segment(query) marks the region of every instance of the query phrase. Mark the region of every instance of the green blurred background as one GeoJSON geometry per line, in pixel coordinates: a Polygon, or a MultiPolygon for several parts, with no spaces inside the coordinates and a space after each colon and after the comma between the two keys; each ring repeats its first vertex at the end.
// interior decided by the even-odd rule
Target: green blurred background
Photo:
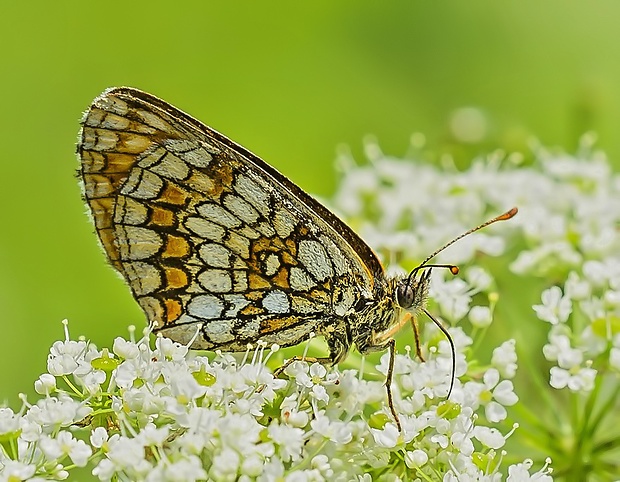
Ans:
{"type": "Polygon", "coordinates": [[[122,2],[114,0],[106,2],[4,2],[0,18],[3,74],[0,78],[1,167],[0,304],[1,321],[0,400],[17,407],[17,392],[32,393],[32,383],[45,368],[45,356],[53,341],[63,337],[61,320],[68,317],[73,338],[82,334],[101,346],[110,344],[116,335],[126,335],[129,323],[143,327],[143,317],[121,280],[106,263],[86,216],[75,175],[77,164],[74,153],[80,115],[106,86],[132,85],[162,97],[250,148],[307,190],[328,197],[337,184],[333,163],[337,146],[345,142],[360,159],[364,135],[375,134],[386,152],[403,156],[413,132],[425,132],[430,150],[441,151],[455,148],[448,122],[456,108],[476,106],[487,116],[487,135],[468,148],[468,153],[483,152],[498,146],[521,149],[531,133],[546,143],[573,149],[581,132],[594,128],[612,159],[620,155],[620,138],[615,132],[620,123],[620,3],[616,1],[529,0],[355,1],[122,2]]]}

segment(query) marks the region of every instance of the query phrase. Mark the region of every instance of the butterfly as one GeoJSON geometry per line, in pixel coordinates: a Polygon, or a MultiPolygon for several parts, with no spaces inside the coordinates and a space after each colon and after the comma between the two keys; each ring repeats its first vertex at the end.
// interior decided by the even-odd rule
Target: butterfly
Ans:
{"type": "MultiPolygon", "coordinates": [[[[457,266],[429,264],[436,251],[406,277],[388,277],[375,252],[338,217],[267,163],[243,147],[159,98],[134,88],[120,87],[106,90],[94,100],[82,119],[77,150],[84,196],[92,214],[96,232],[112,266],[121,273],[155,332],[192,348],[238,352],[259,342],[287,346],[298,344],[316,334],[325,338],[330,355],[314,360],[331,365],[343,361],[353,344],[363,354],[390,349],[390,364],[386,384],[390,410],[400,430],[400,423],[392,401],[391,382],[395,356],[394,334],[417,310],[424,310],[432,267],[446,267],[456,274],[457,266]]],[[[517,212],[515,208],[469,232],[496,221],[510,218],[517,212]]]]}

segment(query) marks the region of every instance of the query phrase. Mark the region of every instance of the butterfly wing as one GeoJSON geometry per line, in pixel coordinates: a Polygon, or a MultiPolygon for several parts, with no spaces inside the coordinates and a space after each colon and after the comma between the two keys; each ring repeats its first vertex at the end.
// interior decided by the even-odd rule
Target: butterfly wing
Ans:
{"type": "Polygon", "coordinates": [[[240,352],[257,340],[288,346],[306,339],[311,331],[320,334],[327,319],[342,318],[363,298],[371,298],[376,278],[383,279],[383,269],[371,249],[336,216],[265,162],[232,141],[160,99],[134,88],[111,88],[95,99],[83,118],[78,147],[85,198],[91,210],[98,235],[112,265],[122,274],[155,330],[184,344],[201,331],[191,347],[240,352]]]}

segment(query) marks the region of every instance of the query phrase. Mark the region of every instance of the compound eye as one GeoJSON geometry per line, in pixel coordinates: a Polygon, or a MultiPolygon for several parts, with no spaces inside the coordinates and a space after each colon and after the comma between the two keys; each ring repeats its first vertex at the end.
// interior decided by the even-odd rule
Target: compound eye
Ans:
{"type": "Polygon", "coordinates": [[[407,309],[411,307],[414,301],[414,290],[408,282],[404,282],[397,287],[397,301],[398,305],[402,308],[407,309]]]}

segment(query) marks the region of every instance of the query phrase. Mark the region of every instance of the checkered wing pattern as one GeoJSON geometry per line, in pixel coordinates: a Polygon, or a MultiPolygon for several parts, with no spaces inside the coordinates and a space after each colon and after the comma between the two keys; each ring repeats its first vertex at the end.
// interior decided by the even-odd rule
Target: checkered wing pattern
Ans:
{"type": "Polygon", "coordinates": [[[83,117],[78,149],[85,197],[94,218],[95,229],[112,265],[122,274],[155,330],[183,344],[199,333],[191,348],[240,351],[259,340],[284,346],[295,344],[328,327],[330,319],[343,319],[362,299],[371,297],[376,279],[383,279],[383,269],[371,249],[337,217],[266,163],[234,142],[156,97],[132,88],[110,88],[95,100],[83,117]]]}

